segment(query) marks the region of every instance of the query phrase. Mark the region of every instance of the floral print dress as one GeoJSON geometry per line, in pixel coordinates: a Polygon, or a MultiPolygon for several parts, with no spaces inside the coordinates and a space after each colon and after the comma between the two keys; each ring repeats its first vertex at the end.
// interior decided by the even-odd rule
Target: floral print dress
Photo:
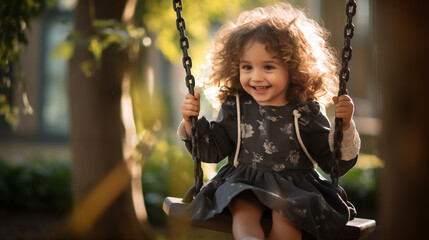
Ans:
{"type": "MultiPolygon", "coordinates": [[[[293,110],[297,109],[301,115],[299,119],[299,129],[302,140],[310,155],[325,172],[326,160],[332,157],[328,140],[330,129],[330,124],[319,103],[314,101],[309,101],[303,104],[290,103],[285,106],[260,106],[249,94],[242,94],[240,98],[241,120],[241,140],[237,168],[233,164],[237,143],[237,114],[236,101],[234,97],[229,97],[222,106],[216,121],[209,122],[203,117],[197,122],[197,129],[199,136],[199,148],[202,161],[212,163],[216,163],[228,156],[228,163],[224,165],[213,179],[204,186],[194,200],[188,206],[189,217],[194,220],[211,218],[216,214],[229,210],[228,205],[233,198],[244,191],[250,191],[268,208],[281,214],[303,230],[313,235],[318,239],[329,239],[351,219],[357,214],[352,204],[348,202],[346,194],[342,188],[333,185],[322,177],[314,168],[313,164],[304,152],[299,143],[295,131],[293,110]]],[[[357,152],[354,158],[340,161],[340,171],[342,175],[352,168],[357,160],[357,152]]],[[[189,139],[184,139],[187,147],[191,147],[189,139]]]]}

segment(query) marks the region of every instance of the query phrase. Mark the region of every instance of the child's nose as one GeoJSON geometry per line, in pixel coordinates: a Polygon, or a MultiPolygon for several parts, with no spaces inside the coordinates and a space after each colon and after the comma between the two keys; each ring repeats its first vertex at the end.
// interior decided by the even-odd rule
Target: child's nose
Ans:
{"type": "Polygon", "coordinates": [[[253,72],[252,79],[253,81],[258,82],[263,81],[263,75],[262,71],[258,70],[256,70],[253,72]]]}

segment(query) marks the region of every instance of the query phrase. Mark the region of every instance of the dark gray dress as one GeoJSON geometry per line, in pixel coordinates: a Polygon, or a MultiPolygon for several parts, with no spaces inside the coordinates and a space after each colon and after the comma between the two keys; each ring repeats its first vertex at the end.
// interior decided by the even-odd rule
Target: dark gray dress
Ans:
{"type": "MultiPolygon", "coordinates": [[[[349,201],[343,189],[335,186],[321,176],[314,169],[313,165],[300,146],[295,131],[293,109],[300,111],[299,130],[303,143],[312,157],[325,172],[325,163],[331,156],[328,140],[330,125],[329,120],[320,110],[319,102],[309,101],[303,104],[290,103],[285,106],[260,106],[249,94],[242,94],[240,98],[241,118],[241,144],[238,157],[239,165],[234,167],[233,162],[237,144],[237,112],[235,97],[230,97],[223,103],[216,121],[209,122],[203,117],[198,121],[197,128],[199,136],[199,146],[202,162],[216,163],[228,156],[228,163],[222,167],[214,178],[204,186],[188,208],[191,219],[207,219],[224,210],[228,211],[228,205],[233,198],[244,191],[248,190],[252,191],[262,204],[286,217],[303,230],[308,232],[319,239],[329,239],[351,219],[357,214],[353,206],[349,201]]],[[[340,162],[341,175],[345,173],[356,163],[357,155],[353,160],[340,162]]],[[[188,138],[185,145],[190,149],[190,142],[188,138]]]]}

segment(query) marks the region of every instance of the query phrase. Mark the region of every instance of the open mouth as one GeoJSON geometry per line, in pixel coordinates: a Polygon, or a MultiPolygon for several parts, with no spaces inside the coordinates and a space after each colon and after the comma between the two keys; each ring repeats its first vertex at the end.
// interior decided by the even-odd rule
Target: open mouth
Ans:
{"type": "Polygon", "coordinates": [[[253,86],[253,90],[254,89],[258,91],[260,91],[265,90],[269,88],[269,86],[253,86]]]}
{"type": "Polygon", "coordinates": [[[253,86],[254,89],[259,90],[264,90],[269,88],[269,86],[261,87],[257,86],[253,86]]]}

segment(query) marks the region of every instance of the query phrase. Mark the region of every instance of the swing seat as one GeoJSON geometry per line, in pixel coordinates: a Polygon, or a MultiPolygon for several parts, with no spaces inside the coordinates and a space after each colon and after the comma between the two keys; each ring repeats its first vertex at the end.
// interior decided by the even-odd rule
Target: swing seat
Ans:
{"type": "MultiPolygon", "coordinates": [[[[192,225],[197,227],[228,233],[232,233],[232,219],[230,213],[226,211],[216,215],[212,218],[207,220],[190,220],[186,219],[186,209],[187,203],[182,202],[182,198],[168,197],[164,199],[163,209],[167,216],[173,220],[178,221],[187,221],[192,225]]],[[[351,240],[364,239],[374,232],[376,225],[376,220],[359,218],[354,218],[353,220],[349,221],[345,227],[338,233],[334,239],[339,240],[351,240]]],[[[262,226],[266,235],[268,234],[271,227],[271,218],[264,215],[261,221],[262,226]]],[[[311,240],[315,237],[305,232],[303,232],[302,240],[311,240]]]]}

